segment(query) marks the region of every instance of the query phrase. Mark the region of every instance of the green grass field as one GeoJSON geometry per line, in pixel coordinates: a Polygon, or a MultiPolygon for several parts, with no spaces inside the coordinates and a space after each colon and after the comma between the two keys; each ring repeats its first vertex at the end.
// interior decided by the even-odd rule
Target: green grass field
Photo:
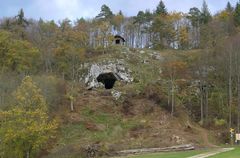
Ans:
{"type": "Polygon", "coordinates": [[[235,149],[231,151],[223,153],[213,156],[212,156],[208,158],[240,158],[240,147],[235,147],[235,149]]]}
{"type": "MultiPolygon", "coordinates": [[[[162,153],[149,154],[133,156],[125,157],[126,158],[185,158],[196,155],[210,151],[212,150],[197,150],[195,151],[179,152],[162,153]]],[[[240,158],[240,147],[235,147],[235,149],[231,151],[219,154],[218,154],[214,156],[208,157],[211,158],[240,158]]]]}
{"type": "Polygon", "coordinates": [[[207,150],[195,150],[195,151],[179,152],[175,152],[163,153],[147,154],[143,155],[133,156],[125,157],[128,158],[184,158],[192,156],[203,153],[209,151],[207,150]]]}

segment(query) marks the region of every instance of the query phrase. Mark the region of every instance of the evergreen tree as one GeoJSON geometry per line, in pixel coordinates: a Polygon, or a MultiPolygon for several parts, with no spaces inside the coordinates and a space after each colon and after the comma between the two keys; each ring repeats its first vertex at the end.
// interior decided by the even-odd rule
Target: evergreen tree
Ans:
{"type": "Polygon", "coordinates": [[[123,16],[123,14],[121,10],[120,10],[118,14],[119,15],[123,16]]]}
{"type": "Polygon", "coordinates": [[[203,24],[207,24],[211,19],[211,14],[209,10],[208,6],[205,0],[203,1],[202,10],[201,21],[203,24]]]}
{"type": "Polygon", "coordinates": [[[236,7],[234,11],[234,22],[236,26],[239,26],[240,24],[240,0],[236,5],[236,7]]]}
{"type": "Polygon", "coordinates": [[[230,13],[233,12],[234,9],[229,1],[228,2],[225,10],[230,13]]]}
{"type": "Polygon", "coordinates": [[[151,22],[153,18],[153,14],[148,10],[146,10],[145,13],[145,21],[147,22],[151,22]]]}
{"type": "Polygon", "coordinates": [[[201,12],[198,8],[194,7],[192,9],[191,7],[188,14],[190,15],[186,17],[188,18],[189,19],[190,19],[193,26],[198,26],[201,18],[201,12]]]}
{"type": "Polygon", "coordinates": [[[19,13],[18,14],[15,18],[16,18],[16,21],[17,25],[24,27],[26,27],[29,23],[25,18],[24,12],[23,9],[20,9],[19,13]]]}
{"type": "Polygon", "coordinates": [[[63,31],[61,32],[66,32],[64,31],[69,30],[72,28],[71,21],[71,20],[67,18],[65,19],[60,22],[59,22],[61,30],[63,31]]]}
{"type": "Polygon", "coordinates": [[[135,21],[134,23],[136,23],[140,24],[144,23],[144,21],[145,15],[143,11],[139,11],[136,17],[134,17],[135,21]]]}
{"type": "Polygon", "coordinates": [[[167,13],[168,15],[167,10],[163,1],[161,0],[158,5],[156,10],[156,14],[159,15],[167,15],[167,13]]]}
{"type": "Polygon", "coordinates": [[[104,4],[105,5],[102,5],[100,13],[96,16],[96,19],[100,19],[111,20],[111,19],[113,16],[114,15],[110,8],[108,6],[104,4]]]}

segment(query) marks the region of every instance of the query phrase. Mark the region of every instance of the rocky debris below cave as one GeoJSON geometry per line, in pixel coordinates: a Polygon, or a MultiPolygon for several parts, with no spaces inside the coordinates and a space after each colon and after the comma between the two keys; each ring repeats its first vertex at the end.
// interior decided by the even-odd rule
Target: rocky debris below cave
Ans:
{"type": "Polygon", "coordinates": [[[113,97],[117,100],[121,97],[122,93],[116,90],[112,90],[111,93],[113,97]]]}
{"type": "Polygon", "coordinates": [[[159,53],[155,52],[154,51],[151,55],[152,59],[158,60],[162,61],[163,59],[163,58],[159,53]]]}

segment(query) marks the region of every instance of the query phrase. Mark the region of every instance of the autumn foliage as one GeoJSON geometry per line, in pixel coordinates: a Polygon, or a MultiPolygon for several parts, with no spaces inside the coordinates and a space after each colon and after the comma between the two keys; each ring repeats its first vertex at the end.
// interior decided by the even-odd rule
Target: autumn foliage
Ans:
{"type": "Polygon", "coordinates": [[[55,120],[49,120],[47,109],[46,101],[41,94],[39,89],[33,82],[31,78],[28,76],[23,79],[21,86],[16,90],[14,95],[16,100],[16,104],[6,111],[0,111],[0,134],[1,144],[0,146],[1,156],[6,157],[12,157],[27,158],[32,157],[47,143],[49,139],[53,137],[56,129],[58,125],[55,120]]]}

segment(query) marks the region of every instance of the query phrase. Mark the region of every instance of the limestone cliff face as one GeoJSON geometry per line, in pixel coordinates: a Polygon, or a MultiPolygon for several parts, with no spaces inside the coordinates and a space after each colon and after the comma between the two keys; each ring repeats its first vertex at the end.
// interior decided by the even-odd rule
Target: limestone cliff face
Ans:
{"type": "Polygon", "coordinates": [[[106,83],[109,80],[116,80],[124,82],[129,83],[133,81],[133,77],[131,77],[131,72],[127,67],[125,64],[124,60],[117,60],[115,61],[109,61],[98,63],[94,63],[88,67],[88,70],[86,76],[84,77],[84,81],[88,88],[88,89],[95,88],[103,86],[104,82],[103,80],[105,80],[106,83]],[[99,78],[100,74],[102,76],[100,80],[99,78]],[[103,75],[106,74],[106,76],[103,75]],[[109,75],[110,74],[112,75],[109,75]]]}

